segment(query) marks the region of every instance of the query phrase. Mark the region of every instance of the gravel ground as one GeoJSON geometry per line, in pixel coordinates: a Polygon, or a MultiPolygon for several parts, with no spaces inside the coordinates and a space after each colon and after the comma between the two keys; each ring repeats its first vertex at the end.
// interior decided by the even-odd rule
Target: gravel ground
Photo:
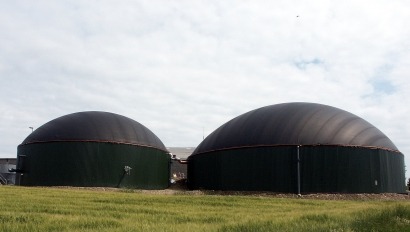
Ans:
{"type": "Polygon", "coordinates": [[[399,200],[410,200],[410,191],[405,194],[388,193],[372,194],[363,193],[357,194],[326,193],[304,194],[300,195],[294,194],[290,194],[267,192],[239,191],[223,191],[201,190],[195,190],[193,191],[187,190],[185,185],[180,183],[170,185],[170,188],[163,190],[146,190],[130,189],[116,188],[94,187],[70,187],[66,186],[52,187],[55,188],[86,189],[86,190],[105,191],[128,192],[164,195],[225,195],[248,196],[268,197],[279,198],[290,198],[307,199],[330,200],[399,200]]]}

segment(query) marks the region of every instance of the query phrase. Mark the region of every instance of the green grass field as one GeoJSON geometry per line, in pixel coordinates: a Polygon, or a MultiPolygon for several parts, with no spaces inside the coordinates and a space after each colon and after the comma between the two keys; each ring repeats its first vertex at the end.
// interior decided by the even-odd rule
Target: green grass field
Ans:
{"type": "Polygon", "coordinates": [[[8,186],[0,186],[0,231],[410,231],[410,200],[396,201],[366,200],[359,201],[288,199],[258,196],[240,196],[194,195],[189,192],[182,192],[171,195],[152,194],[125,190],[115,191],[76,189],[42,188],[35,188],[8,186]]]}

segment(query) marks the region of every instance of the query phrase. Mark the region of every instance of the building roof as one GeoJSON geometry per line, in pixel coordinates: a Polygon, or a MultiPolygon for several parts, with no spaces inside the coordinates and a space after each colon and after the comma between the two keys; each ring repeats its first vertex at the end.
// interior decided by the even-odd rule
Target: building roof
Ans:
{"type": "Polygon", "coordinates": [[[15,158],[0,158],[0,164],[5,164],[16,165],[17,161],[17,159],[15,158]]]}
{"type": "Polygon", "coordinates": [[[171,154],[176,156],[177,157],[182,159],[186,159],[188,156],[192,154],[192,153],[195,149],[195,147],[167,147],[167,149],[171,154]]]}
{"type": "Polygon", "coordinates": [[[263,107],[243,114],[229,121],[217,129],[206,138],[197,148],[193,153],[193,155],[212,151],[238,148],[243,147],[267,146],[290,145],[328,145],[351,146],[358,146],[379,148],[397,151],[398,149],[389,138],[373,125],[361,118],[349,112],[333,107],[321,104],[297,102],[295,103],[285,103],[263,107]]]}
{"type": "Polygon", "coordinates": [[[38,128],[33,132],[23,141],[21,145],[36,143],[53,142],[70,142],[81,141],[98,142],[119,143],[151,147],[166,151],[166,149],[164,145],[156,135],[143,125],[134,120],[124,116],[108,112],[92,111],[80,112],[66,115],[50,121],[38,128]]]}

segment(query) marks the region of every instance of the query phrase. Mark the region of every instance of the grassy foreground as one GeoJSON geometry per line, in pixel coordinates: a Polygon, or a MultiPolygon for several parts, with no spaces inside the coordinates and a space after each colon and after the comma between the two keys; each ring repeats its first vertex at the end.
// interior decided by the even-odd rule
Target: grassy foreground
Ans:
{"type": "Polygon", "coordinates": [[[406,200],[400,201],[337,201],[294,199],[284,199],[269,197],[243,196],[192,195],[188,192],[171,195],[154,194],[126,191],[113,191],[70,189],[16,187],[8,186],[0,186],[0,231],[410,231],[410,201],[406,200]]]}

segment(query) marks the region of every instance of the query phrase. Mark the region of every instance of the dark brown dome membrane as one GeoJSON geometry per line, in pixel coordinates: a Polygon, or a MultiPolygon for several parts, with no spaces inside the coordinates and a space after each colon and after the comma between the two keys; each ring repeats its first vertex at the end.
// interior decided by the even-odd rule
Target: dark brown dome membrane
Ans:
{"type": "Polygon", "coordinates": [[[324,145],[355,146],[372,147],[396,151],[398,150],[391,140],[378,129],[368,122],[361,118],[349,112],[333,107],[325,105],[313,103],[298,103],[285,103],[263,107],[243,114],[231,120],[220,127],[207,137],[197,148],[193,154],[202,153],[212,151],[243,147],[286,145],[324,145]]]}
{"type": "Polygon", "coordinates": [[[89,111],[87,112],[80,112],[66,115],[52,120],[38,128],[25,139],[22,143],[22,145],[27,144],[44,142],[81,141],[104,142],[119,143],[151,147],[166,151],[166,149],[164,145],[156,135],[143,125],[134,120],[124,116],[107,112],[89,111]]]}

